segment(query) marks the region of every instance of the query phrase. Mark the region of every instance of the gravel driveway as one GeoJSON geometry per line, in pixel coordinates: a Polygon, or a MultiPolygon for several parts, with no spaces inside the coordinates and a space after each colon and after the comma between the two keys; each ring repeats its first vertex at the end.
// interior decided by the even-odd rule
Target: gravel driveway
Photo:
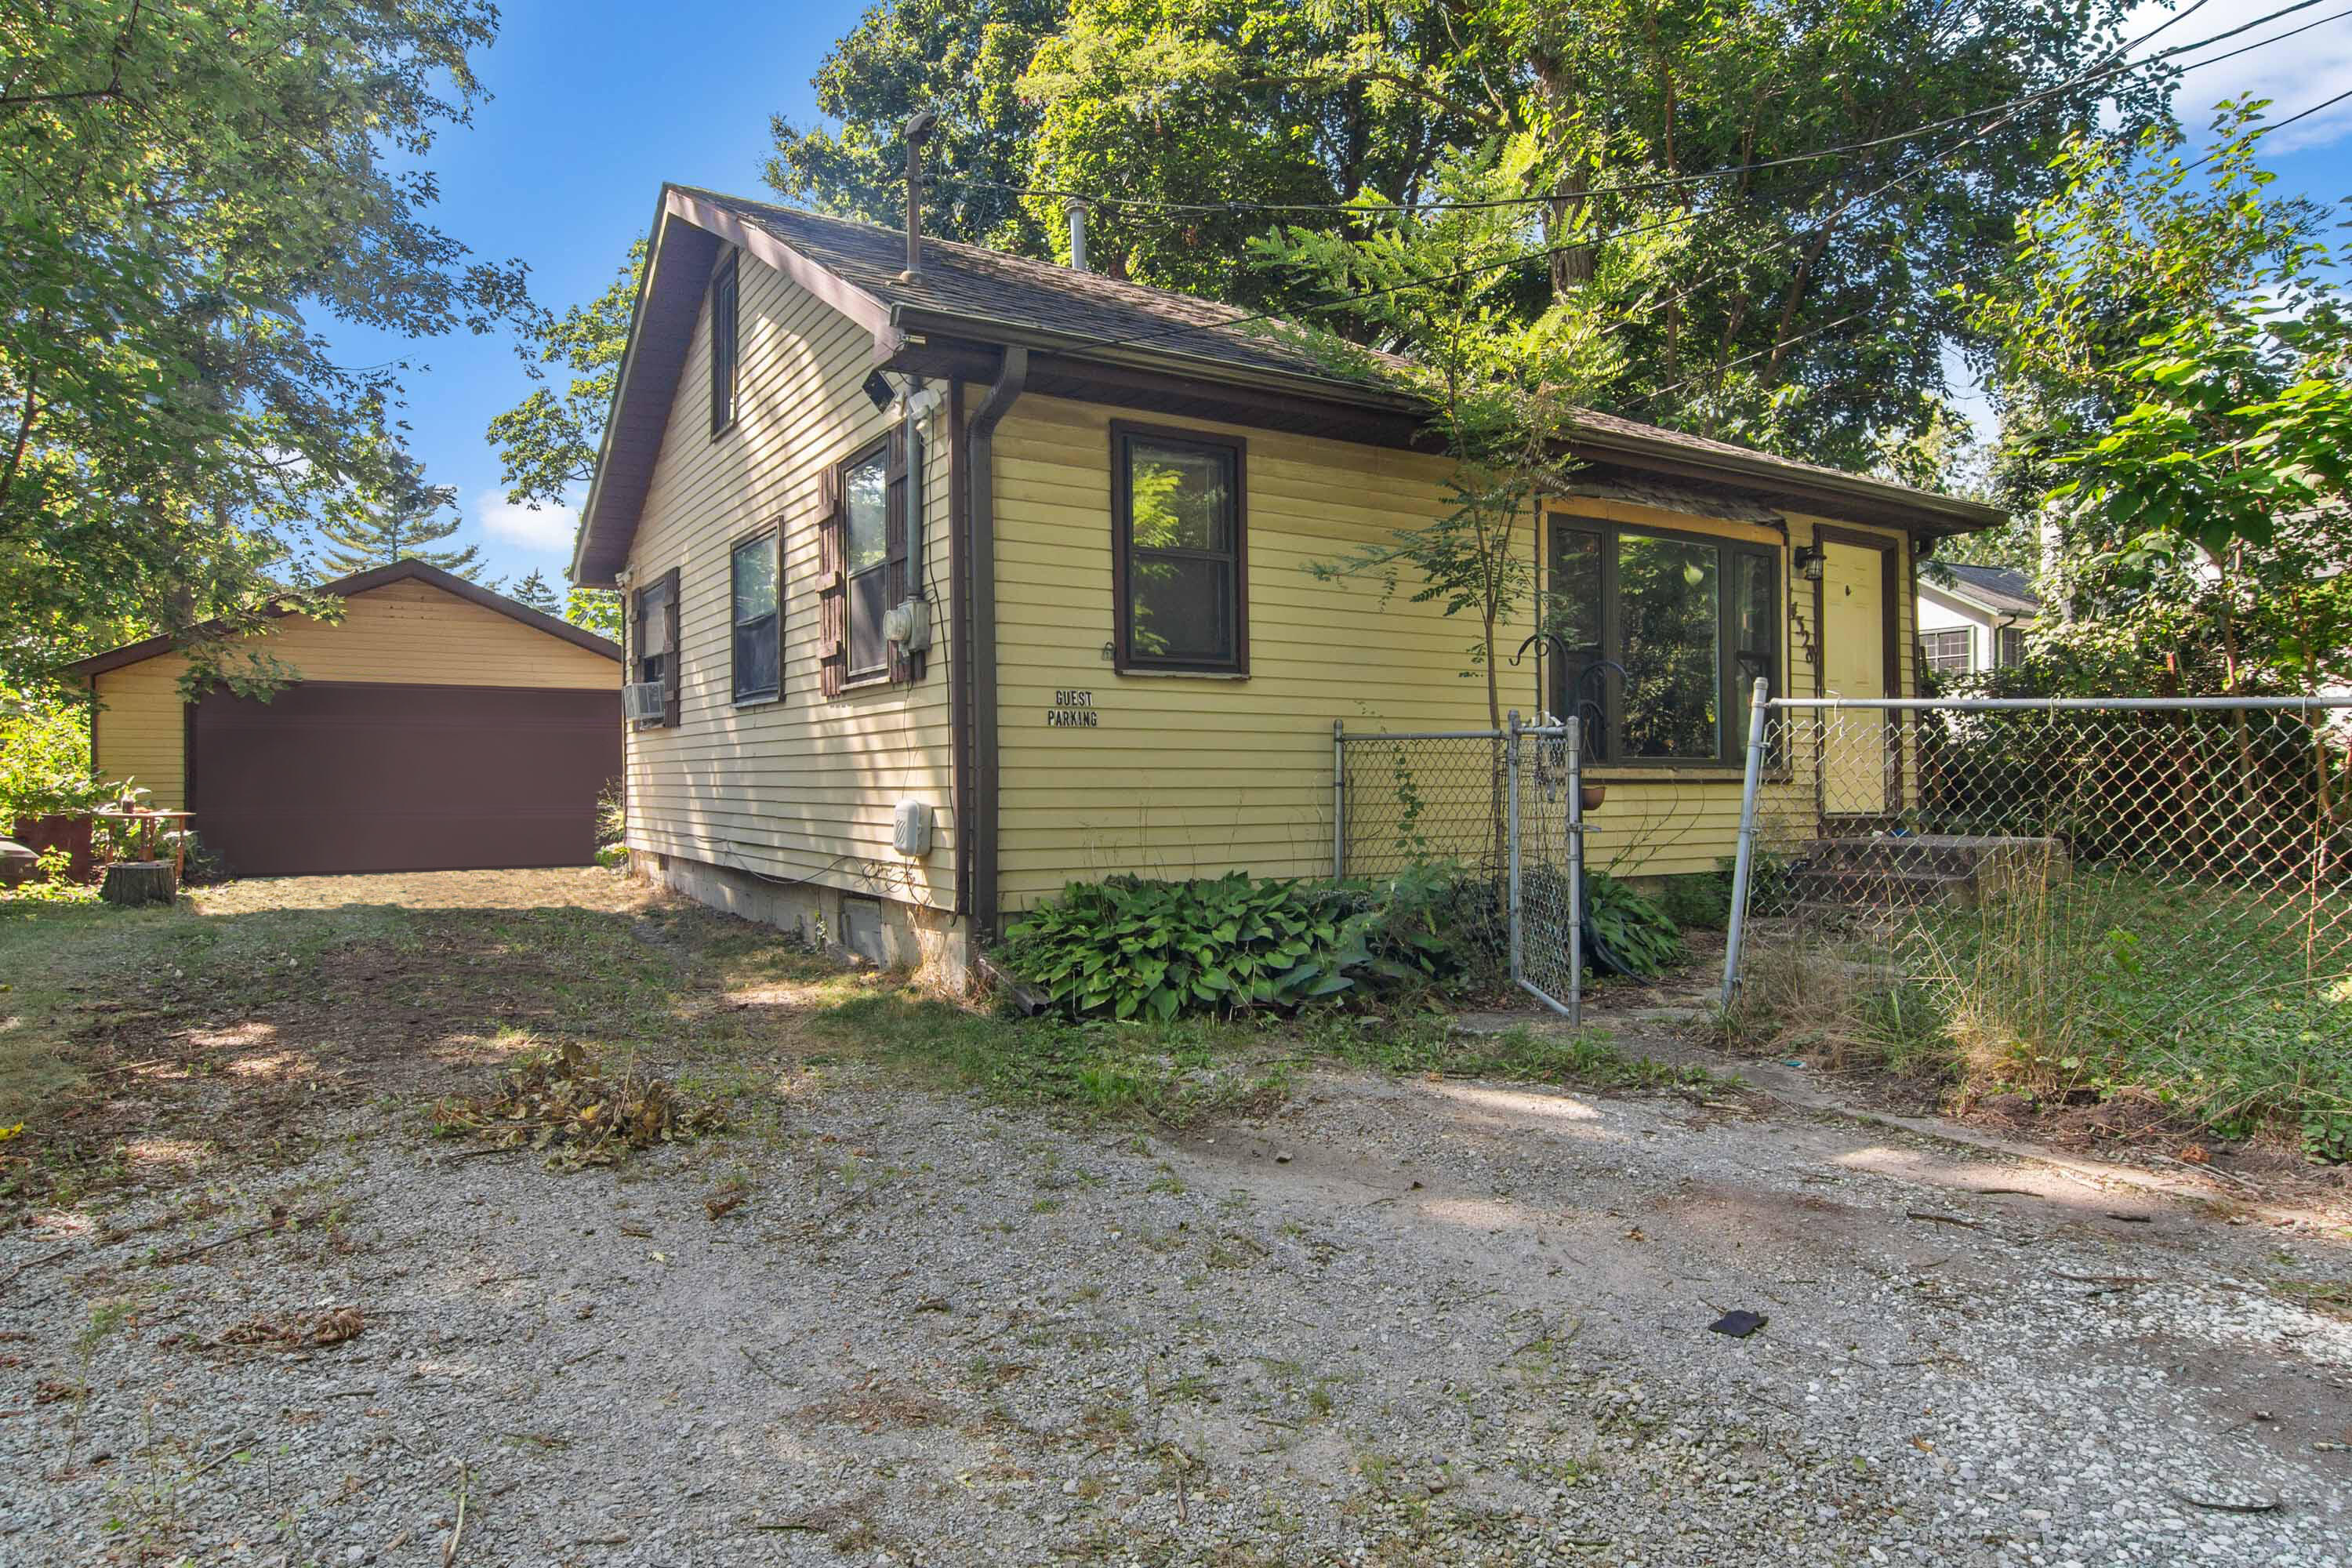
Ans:
{"type": "Polygon", "coordinates": [[[415,1109],[390,1099],[321,1104],[317,1152],[254,1178],[154,1190],[95,1220],[59,1212],[0,1239],[0,1563],[2177,1563],[2352,1564],[2352,1323],[2310,1304],[2342,1297],[2347,1233],[2151,1192],[1729,1090],[1624,1098],[1459,1081],[1310,1071],[1274,1116],[1178,1135],[1056,1128],[1042,1117],[819,1062],[794,1078],[772,1125],[571,1176],[425,1141],[415,1109]],[[1708,1331],[1733,1310],[1768,1319],[1745,1339],[1708,1331]]]}

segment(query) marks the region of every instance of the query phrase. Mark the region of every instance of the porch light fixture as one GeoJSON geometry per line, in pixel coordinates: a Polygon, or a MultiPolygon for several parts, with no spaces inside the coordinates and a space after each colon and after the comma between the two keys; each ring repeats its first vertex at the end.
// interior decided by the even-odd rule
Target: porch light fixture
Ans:
{"type": "Polygon", "coordinates": [[[1824,552],[1819,544],[1794,548],[1791,557],[1792,566],[1798,575],[1810,582],[1819,582],[1823,578],[1824,552]]]}

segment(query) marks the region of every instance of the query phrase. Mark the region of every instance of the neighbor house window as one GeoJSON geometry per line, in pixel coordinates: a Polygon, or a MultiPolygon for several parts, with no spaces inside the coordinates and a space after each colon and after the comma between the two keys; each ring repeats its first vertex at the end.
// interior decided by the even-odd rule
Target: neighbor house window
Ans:
{"type": "Polygon", "coordinates": [[[1129,670],[1220,673],[1247,672],[1244,449],[1240,442],[1187,433],[1113,425],[1113,535],[1117,668],[1129,670]]]}
{"type": "Polygon", "coordinates": [[[781,690],[778,534],[771,531],[736,544],[731,553],[730,569],[733,637],[732,644],[733,697],[738,703],[775,698],[781,690]]]}
{"type": "Polygon", "coordinates": [[[1780,693],[1778,553],[1769,546],[1579,520],[1553,519],[1546,627],[1559,635],[1549,701],[1556,714],[1580,718],[1588,753],[1596,761],[1727,763],[1739,761],[1753,681],[1761,676],[1780,693]]]}
{"type": "Polygon", "coordinates": [[[1922,635],[1922,650],[1927,666],[1930,670],[1940,673],[1966,673],[1970,668],[1970,633],[1966,627],[1927,632],[1922,635]]]}
{"type": "Polygon", "coordinates": [[[889,605],[888,452],[886,444],[851,465],[844,474],[842,490],[847,585],[847,674],[851,679],[887,673],[890,663],[883,623],[889,605]]]}
{"type": "Polygon", "coordinates": [[[1998,630],[1998,663],[2002,668],[2016,668],[2025,662],[2025,633],[2021,629],[2014,627],[2002,627],[1998,630]]]}
{"type": "Polygon", "coordinates": [[[730,252],[714,274],[709,295],[710,333],[710,430],[714,437],[732,426],[736,411],[738,372],[738,269],[735,257],[730,252]]]}

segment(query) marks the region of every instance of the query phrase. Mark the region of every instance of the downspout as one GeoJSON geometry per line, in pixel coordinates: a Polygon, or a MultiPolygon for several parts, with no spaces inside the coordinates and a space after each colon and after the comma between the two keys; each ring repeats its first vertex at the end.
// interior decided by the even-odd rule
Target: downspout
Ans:
{"type": "Polygon", "coordinates": [[[992,433],[1024,389],[1029,369],[1029,350],[1020,345],[1005,346],[999,378],[989,389],[966,432],[968,497],[966,503],[969,615],[969,639],[971,745],[971,914],[974,935],[983,941],[994,936],[999,914],[999,734],[992,458],[992,433]]]}

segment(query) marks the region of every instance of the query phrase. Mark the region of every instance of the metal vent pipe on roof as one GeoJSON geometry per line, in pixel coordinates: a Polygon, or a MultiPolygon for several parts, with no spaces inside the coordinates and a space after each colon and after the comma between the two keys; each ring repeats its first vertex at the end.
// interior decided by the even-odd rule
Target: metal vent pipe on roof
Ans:
{"type": "Polygon", "coordinates": [[[906,126],[907,165],[906,221],[907,261],[904,276],[911,279],[921,271],[920,244],[921,227],[920,207],[923,190],[921,148],[938,124],[939,116],[935,111],[924,110],[912,117],[906,126]]]}
{"type": "Polygon", "coordinates": [[[1070,245],[1070,265],[1073,269],[1087,270],[1087,250],[1088,205],[1083,199],[1070,198],[1066,203],[1070,245]]]}

